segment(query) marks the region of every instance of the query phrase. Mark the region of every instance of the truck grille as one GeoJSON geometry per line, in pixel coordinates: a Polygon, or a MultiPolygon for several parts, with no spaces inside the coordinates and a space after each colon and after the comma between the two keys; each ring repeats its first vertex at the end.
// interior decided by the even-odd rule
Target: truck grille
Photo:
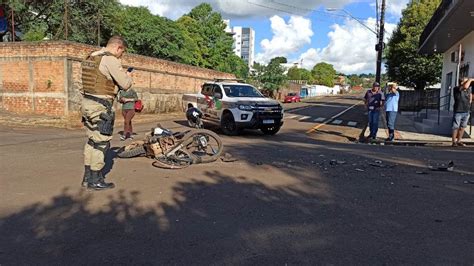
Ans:
{"type": "Polygon", "coordinates": [[[278,105],[256,105],[253,110],[256,115],[261,118],[281,118],[282,116],[282,108],[278,105]]]}

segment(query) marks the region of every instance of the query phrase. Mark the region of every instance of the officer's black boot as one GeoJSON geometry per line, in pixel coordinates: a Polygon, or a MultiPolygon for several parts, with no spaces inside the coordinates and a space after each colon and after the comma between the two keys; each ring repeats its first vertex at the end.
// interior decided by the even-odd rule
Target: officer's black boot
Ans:
{"type": "Polygon", "coordinates": [[[83,179],[81,185],[83,187],[87,187],[88,185],[89,180],[91,175],[91,169],[89,165],[85,165],[84,170],[84,174],[83,179]]]}
{"type": "Polygon", "coordinates": [[[107,183],[105,182],[101,173],[101,171],[91,171],[91,177],[87,187],[90,189],[98,190],[102,190],[111,189],[115,187],[116,186],[112,183],[107,183]]]}

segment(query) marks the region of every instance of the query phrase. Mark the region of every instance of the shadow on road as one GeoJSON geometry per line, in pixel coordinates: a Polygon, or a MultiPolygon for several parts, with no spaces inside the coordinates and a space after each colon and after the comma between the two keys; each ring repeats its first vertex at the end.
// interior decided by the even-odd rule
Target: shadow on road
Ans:
{"type": "MultiPolygon", "coordinates": [[[[269,185],[249,174],[240,174],[237,168],[230,174],[220,169],[204,171],[205,179],[190,178],[174,184],[171,202],[160,201],[157,194],[155,206],[141,206],[140,192],[119,190],[107,199],[98,210],[91,207],[96,197],[94,193],[64,191],[51,197],[50,203],[32,205],[0,219],[0,264],[10,265],[25,264],[62,264],[66,265],[91,264],[157,264],[161,265],[222,264],[266,265],[281,264],[307,265],[326,264],[470,264],[474,261],[472,223],[474,219],[473,190],[457,184],[461,177],[454,173],[431,173],[427,175],[415,175],[415,171],[425,169],[413,163],[423,163],[422,158],[413,161],[413,155],[427,153],[425,148],[402,150],[398,147],[373,147],[350,144],[338,145],[315,141],[298,131],[287,131],[271,138],[249,131],[238,139],[252,138],[262,140],[254,144],[236,144],[226,146],[226,151],[238,156],[240,160],[257,169],[266,167],[286,173],[299,181],[296,185],[269,185]],[[383,160],[382,165],[395,165],[392,169],[371,165],[373,160],[383,160]]],[[[273,178],[268,170],[268,176],[258,177],[267,180],[273,178]]],[[[444,156],[457,156],[452,151],[444,156]]],[[[468,158],[459,161],[469,162],[468,158]]]]}

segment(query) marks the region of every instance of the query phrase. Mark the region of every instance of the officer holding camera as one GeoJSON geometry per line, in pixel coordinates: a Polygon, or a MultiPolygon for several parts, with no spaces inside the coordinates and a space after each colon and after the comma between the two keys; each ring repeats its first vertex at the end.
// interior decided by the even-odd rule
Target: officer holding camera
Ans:
{"type": "Polygon", "coordinates": [[[83,63],[82,73],[83,91],[83,99],[81,108],[82,120],[86,129],[88,140],[84,148],[84,161],[85,169],[82,186],[95,190],[101,190],[114,188],[114,183],[105,183],[102,170],[105,165],[105,157],[112,138],[115,115],[113,108],[113,102],[119,90],[126,90],[130,89],[133,83],[131,72],[123,71],[120,59],[122,55],[127,47],[125,40],[119,36],[112,36],[105,47],[98,51],[91,53],[83,63]]]}

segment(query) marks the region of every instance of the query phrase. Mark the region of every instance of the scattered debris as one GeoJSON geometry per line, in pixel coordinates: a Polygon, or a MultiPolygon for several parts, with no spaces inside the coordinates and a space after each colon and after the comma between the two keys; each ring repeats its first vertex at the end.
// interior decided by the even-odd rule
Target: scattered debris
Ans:
{"type": "Polygon", "coordinates": [[[238,160],[238,159],[234,157],[229,153],[225,153],[222,157],[221,155],[221,160],[224,162],[233,162],[238,160]]]}
{"type": "Polygon", "coordinates": [[[395,167],[395,165],[391,165],[379,163],[370,163],[368,164],[375,167],[384,168],[391,168],[395,167]]]}
{"type": "Polygon", "coordinates": [[[346,163],[347,162],[343,161],[333,159],[330,161],[330,165],[341,165],[346,163]]]}
{"type": "Polygon", "coordinates": [[[434,166],[430,165],[429,168],[430,169],[434,171],[450,171],[450,172],[454,170],[454,163],[455,162],[451,161],[446,165],[447,164],[442,164],[434,166]]]}
{"type": "Polygon", "coordinates": [[[380,164],[384,163],[380,160],[376,160],[373,162],[380,164]]]}
{"type": "Polygon", "coordinates": [[[464,184],[474,184],[474,180],[466,180],[465,179],[464,184]]]}
{"type": "Polygon", "coordinates": [[[365,170],[358,168],[355,169],[355,170],[360,172],[364,172],[365,170]]]}
{"type": "Polygon", "coordinates": [[[423,171],[416,171],[416,174],[427,174],[427,172],[423,171]]]}

